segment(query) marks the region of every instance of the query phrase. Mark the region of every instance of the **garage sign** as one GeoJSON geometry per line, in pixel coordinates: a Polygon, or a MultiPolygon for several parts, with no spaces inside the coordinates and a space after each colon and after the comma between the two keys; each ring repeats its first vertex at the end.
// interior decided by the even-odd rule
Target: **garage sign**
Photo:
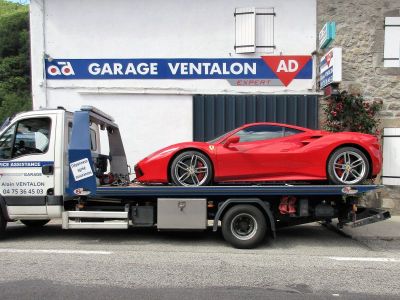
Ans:
{"type": "Polygon", "coordinates": [[[323,88],[333,83],[337,83],[341,82],[342,78],[342,48],[333,48],[325,54],[321,59],[320,64],[320,88],[323,88]]]}
{"type": "Polygon", "coordinates": [[[334,22],[326,22],[319,34],[319,45],[320,49],[324,49],[326,48],[332,43],[336,36],[336,23],[334,22]]]}
{"type": "Polygon", "coordinates": [[[89,79],[93,80],[126,79],[220,79],[226,79],[233,85],[264,85],[287,86],[295,79],[312,79],[312,60],[310,55],[299,55],[295,56],[263,56],[259,58],[238,58],[214,59],[210,58],[182,59],[54,59],[45,61],[46,79],[67,80],[74,80],[89,79]]]}

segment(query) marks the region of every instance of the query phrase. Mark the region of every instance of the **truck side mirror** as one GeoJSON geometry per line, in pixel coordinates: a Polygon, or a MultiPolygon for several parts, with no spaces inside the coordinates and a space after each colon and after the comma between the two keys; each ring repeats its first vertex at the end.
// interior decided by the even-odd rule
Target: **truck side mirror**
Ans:
{"type": "Polygon", "coordinates": [[[235,144],[239,142],[240,141],[240,137],[238,136],[233,136],[229,137],[226,141],[225,140],[224,147],[227,148],[232,144],[235,144]]]}

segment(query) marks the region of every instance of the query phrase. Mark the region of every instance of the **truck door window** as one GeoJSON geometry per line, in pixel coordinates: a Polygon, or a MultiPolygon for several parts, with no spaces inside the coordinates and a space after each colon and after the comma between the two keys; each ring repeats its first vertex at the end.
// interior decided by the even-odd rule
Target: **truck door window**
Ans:
{"type": "Polygon", "coordinates": [[[0,159],[10,159],[12,156],[12,152],[15,134],[16,124],[12,126],[6,131],[4,133],[0,138],[0,159]]]}
{"type": "Polygon", "coordinates": [[[91,151],[97,151],[97,142],[96,131],[92,129],[90,129],[90,133],[91,147],[91,151]]]}
{"type": "Polygon", "coordinates": [[[72,129],[73,125],[72,122],[69,122],[68,125],[68,146],[71,140],[72,133],[72,129]]]}
{"type": "Polygon", "coordinates": [[[50,135],[51,121],[49,118],[32,118],[19,121],[16,126],[16,130],[14,132],[15,137],[14,137],[12,145],[11,158],[19,157],[25,155],[46,153],[48,149],[50,139],[50,135]]]}

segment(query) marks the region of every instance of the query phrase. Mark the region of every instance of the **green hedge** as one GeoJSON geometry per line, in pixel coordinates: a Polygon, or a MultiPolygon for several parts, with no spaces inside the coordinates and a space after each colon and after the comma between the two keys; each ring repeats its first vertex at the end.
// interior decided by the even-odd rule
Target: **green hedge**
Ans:
{"type": "Polygon", "coordinates": [[[29,29],[29,7],[26,5],[22,5],[0,0],[0,122],[7,117],[17,112],[31,109],[32,105],[31,87],[30,56],[29,29]]]}

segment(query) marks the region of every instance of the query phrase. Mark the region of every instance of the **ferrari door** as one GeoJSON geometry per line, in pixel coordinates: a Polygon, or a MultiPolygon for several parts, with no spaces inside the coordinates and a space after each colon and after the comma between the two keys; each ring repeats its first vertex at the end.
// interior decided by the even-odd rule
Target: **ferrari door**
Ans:
{"type": "Polygon", "coordinates": [[[291,163],[290,153],[302,147],[300,140],[305,133],[299,130],[281,126],[267,125],[260,124],[247,127],[234,134],[240,137],[240,142],[228,145],[222,144],[218,146],[217,153],[217,164],[216,181],[252,181],[275,180],[285,180],[286,177],[296,172],[295,168],[291,163]]]}

